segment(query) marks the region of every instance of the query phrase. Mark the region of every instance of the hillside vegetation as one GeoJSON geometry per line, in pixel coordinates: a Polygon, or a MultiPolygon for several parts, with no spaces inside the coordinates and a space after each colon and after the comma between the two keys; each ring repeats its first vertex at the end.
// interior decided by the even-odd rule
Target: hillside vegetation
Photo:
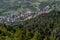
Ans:
{"type": "MultiPolygon", "coordinates": [[[[0,0],[0,15],[6,15],[12,11],[16,11],[20,14],[22,12],[27,10],[28,9],[32,11],[36,11],[37,10],[42,9],[47,6],[50,5],[51,7],[57,3],[59,6],[60,2],[60,1],[50,0],[45,1],[47,0],[0,0]]],[[[58,6],[57,5],[57,7],[58,7],[58,6]]]]}
{"type": "Polygon", "coordinates": [[[60,40],[60,12],[53,11],[47,14],[42,14],[38,16],[35,18],[25,21],[21,24],[11,26],[11,25],[0,24],[0,40],[60,40]]]}

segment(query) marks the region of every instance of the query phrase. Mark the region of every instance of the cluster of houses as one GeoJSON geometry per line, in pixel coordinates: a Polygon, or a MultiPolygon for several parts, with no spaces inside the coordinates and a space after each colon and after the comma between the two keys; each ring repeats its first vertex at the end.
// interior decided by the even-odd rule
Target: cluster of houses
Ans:
{"type": "Polygon", "coordinates": [[[24,19],[31,15],[32,13],[32,12],[28,10],[26,13],[20,13],[20,14],[17,12],[13,12],[13,11],[7,14],[9,15],[5,16],[0,16],[0,23],[3,22],[14,22],[19,19],[23,20],[24,19]]]}
{"type": "Polygon", "coordinates": [[[30,10],[27,10],[24,14],[23,12],[19,14],[18,12],[13,12],[13,11],[7,14],[9,15],[5,16],[0,16],[0,23],[8,23],[6,22],[12,23],[19,20],[27,20],[37,16],[43,13],[50,13],[48,12],[52,11],[52,9],[48,9],[51,7],[47,6],[42,10],[39,10],[34,12],[30,10]]]}

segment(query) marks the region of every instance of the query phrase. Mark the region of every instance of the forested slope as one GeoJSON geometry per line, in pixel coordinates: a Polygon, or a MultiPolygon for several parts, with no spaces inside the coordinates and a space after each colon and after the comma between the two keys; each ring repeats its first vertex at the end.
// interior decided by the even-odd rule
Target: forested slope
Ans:
{"type": "Polygon", "coordinates": [[[52,0],[0,0],[0,15],[7,15],[8,13],[12,11],[16,11],[20,14],[22,12],[27,10],[28,9],[32,11],[36,11],[37,10],[42,9],[47,6],[48,6],[48,5],[52,7],[52,6],[57,4],[57,8],[60,3],[60,1],[52,0]]]}
{"type": "Polygon", "coordinates": [[[38,16],[35,18],[25,21],[21,24],[10,26],[12,25],[6,25],[3,23],[4,24],[0,24],[0,40],[60,40],[60,12],[53,11],[51,12],[46,14],[42,14],[38,16]]]}

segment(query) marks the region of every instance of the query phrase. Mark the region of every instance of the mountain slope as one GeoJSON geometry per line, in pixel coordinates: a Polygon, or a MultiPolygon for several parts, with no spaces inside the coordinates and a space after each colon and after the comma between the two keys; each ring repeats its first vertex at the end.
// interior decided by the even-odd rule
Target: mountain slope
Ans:
{"type": "Polygon", "coordinates": [[[60,36],[59,37],[60,33],[60,12],[53,11],[47,14],[42,14],[32,19],[25,21],[21,24],[20,25],[21,21],[18,25],[14,25],[12,26],[10,25],[0,24],[0,40],[2,40],[4,37],[4,40],[7,40],[5,39],[9,40],[13,39],[11,40],[49,40],[47,39],[52,40],[59,40],[60,36]],[[12,39],[12,37],[13,37],[13,38],[12,39]]]}
{"type": "Polygon", "coordinates": [[[56,3],[60,4],[60,1],[55,1],[51,0],[53,1],[50,1],[46,2],[48,1],[45,2],[42,0],[42,2],[39,0],[0,0],[0,14],[6,14],[6,13],[11,11],[15,11],[19,12],[19,13],[28,9],[32,10],[32,11],[36,10],[41,9],[49,5],[51,6],[56,4],[56,3]]]}

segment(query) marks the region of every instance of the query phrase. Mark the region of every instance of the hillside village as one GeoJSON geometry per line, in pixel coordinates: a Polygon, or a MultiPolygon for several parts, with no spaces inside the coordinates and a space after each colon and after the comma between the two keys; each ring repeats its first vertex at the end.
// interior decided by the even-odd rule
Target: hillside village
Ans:
{"type": "Polygon", "coordinates": [[[10,11],[7,16],[0,16],[0,23],[13,23],[20,20],[25,21],[29,19],[34,18],[39,15],[44,13],[48,13],[52,11],[52,10],[56,10],[56,9],[60,10],[60,4],[57,8],[56,6],[58,5],[50,5],[52,6],[48,5],[43,8],[36,11],[27,10],[26,12],[21,12],[19,15],[19,13],[14,11],[10,11]]]}

